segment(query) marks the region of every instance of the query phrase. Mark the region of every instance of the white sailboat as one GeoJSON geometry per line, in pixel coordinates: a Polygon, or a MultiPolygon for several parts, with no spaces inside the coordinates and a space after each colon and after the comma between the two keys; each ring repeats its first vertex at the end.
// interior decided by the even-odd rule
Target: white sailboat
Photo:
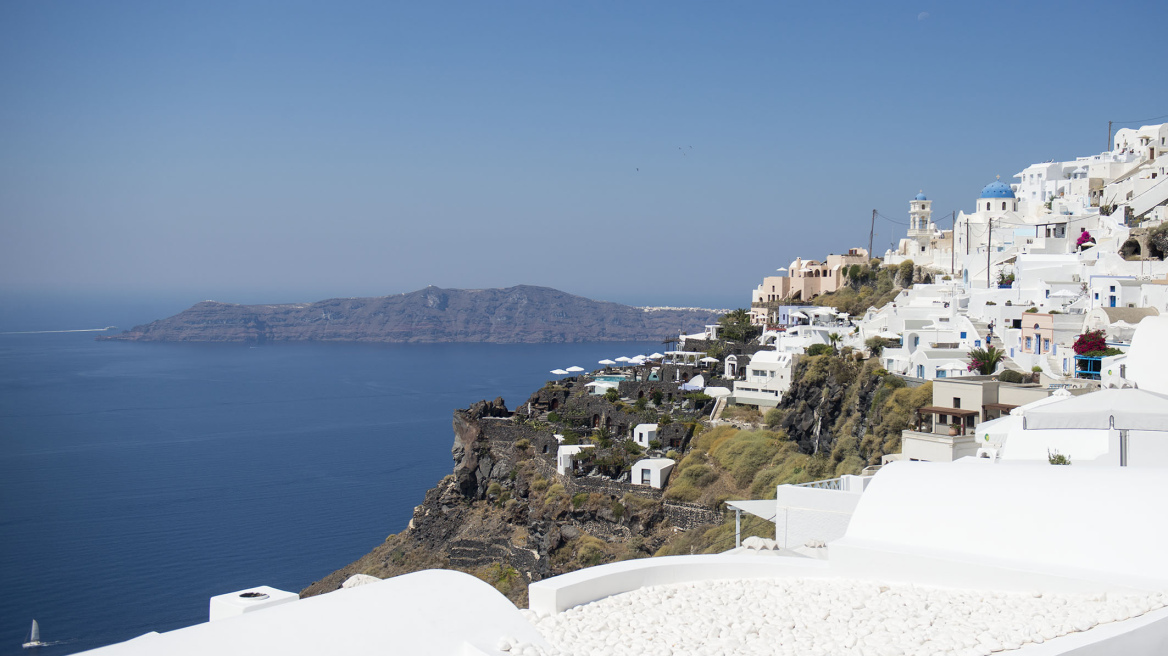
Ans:
{"type": "Polygon", "coordinates": [[[23,648],[31,648],[45,646],[47,643],[42,642],[40,638],[40,628],[35,618],[32,622],[28,641],[22,644],[23,648]]]}

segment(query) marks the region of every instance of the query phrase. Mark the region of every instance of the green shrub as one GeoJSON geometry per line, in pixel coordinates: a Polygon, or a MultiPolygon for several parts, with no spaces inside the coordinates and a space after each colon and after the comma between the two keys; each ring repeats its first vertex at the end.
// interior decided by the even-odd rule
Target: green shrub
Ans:
{"type": "Polygon", "coordinates": [[[487,493],[487,497],[499,497],[502,492],[502,486],[497,482],[493,482],[488,486],[487,493]]]}
{"type": "Polygon", "coordinates": [[[831,345],[827,344],[815,344],[807,348],[806,353],[809,356],[813,356],[828,355],[833,353],[833,349],[831,345]]]}
{"type": "Polygon", "coordinates": [[[552,503],[561,499],[567,499],[567,494],[563,485],[559,483],[554,483],[548,488],[544,499],[545,503],[552,503]]]}
{"type": "Polygon", "coordinates": [[[1025,313],[1038,313],[1038,308],[1036,307],[1031,307],[1026,310],[1025,309],[1025,313]]]}
{"type": "Polygon", "coordinates": [[[669,450],[665,457],[673,460],[676,462],[681,459],[681,455],[678,451],[674,450],[669,450]]]}
{"type": "Polygon", "coordinates": [[[786,411],[778,407],[768,409],[764,417],[764,422],[767,428],[772,429],[776,429],[781,426],[783,420],[786,414],[786,411]]]}
{"type": "Polygon", "coordinates": [[[710,451],[710,455],[725,469],[730,472],[736,484],[741,487],[751,482],[759,470],[769,463],[779,450],[779,442],[777,434],[766,431],[749,432],[744,431],[739,433],[732,439],[726,440],[710,451]]]}
{"type": "Polygon", "coordinates": [[[1057,450],[1048,450],[1048,462],[1052,465],[1071,465],[1070,456],[1062,454],[1057,450]]]}
{"type": "Polygon", "coordinates": [[[634,409],[639,412],[645,410],[647,405],[648,401],[645,397],[641,397],[636,400],[633,405],[634,409]]]}
{"type": "Polygon", "coordinates": [[[604,559],[606,554],[604,542],[597,538],[587,534],[582,534],[575,542],[576,560],[584,566],[594,566],[600,564],[604,559]]]}
{"type": "Polygon", "coordinates": [[[654,449],[660,449],[662,445],[661,441],[655,439],[649,441],[648,444],[649,448],[654,449]]]}
{"type": "Polygon", "coordinates": [[[572,505],[574,509],[578,509],[588,500],[589,494],[585,492],[581,492],[576,494],[572,496],[571,501],[572,505]]]}
{"type": "Polygon", "coordinates": [[[1039,373],[1042,371],[1042,367],[1037,365],[1036,365],[1032,367],[1031,371],[1035,373],[1039,373]]]}
{"type": "Polygon", "coordinates": [[[530,440],[525,438],[521,438],[515,442],[514,447],[519,450],[525,450],[530,448],[530,440]]]}
{"type": "Polygon", "coordinates": [[[664,395],[662,391],[658,389],[654,389],[651,393],[650,397],[654,405],[660,405],[664,397],[664,395]]]}
{"type": "Polygon", "coordinates": [[[1007,369],[998,374],[998,380],[1002,382],[1013,383],[1023,383],[1027,378],[1020,372],[1011,369],[1007,369]]]}
{"type": "Polygon", "coordinates": [[[625,506],[620,503],[619,501],[614,499],[611,504],[611,510],[613,514],[618,522],[622,520],[625,514],[626,510],[625,506]]]}
{"type": "Polygon", "coordinates": [[[618,391],[614,388],[610,388],[605,392],[604,397],[608,402],[614,402],[618,401],[620,397],[618,391]]]}
{"type": "Polygon", "coordinates": [[[548,421],[557,423],[561,421],[560,415],[556,411],[552,411],[548,413],[548,421]]]}

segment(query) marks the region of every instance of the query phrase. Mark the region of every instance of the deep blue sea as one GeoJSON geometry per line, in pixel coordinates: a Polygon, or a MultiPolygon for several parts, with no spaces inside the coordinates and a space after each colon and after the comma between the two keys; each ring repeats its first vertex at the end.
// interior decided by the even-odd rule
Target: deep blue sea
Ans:
{"type": "MultiPolygon", "coordinates": [[[[18,654],[32,618],[39,620],[43,639],[62,643],[36,652],[46,656],[68,654],[124,640],[152,630],[165,631],[205,621],[210,596],[260,584],[295,591],[363,555],[388,535],[402,530],[427,489],[451,470],[452,410],[502,395],[512,409],[545,382],[551,369],[578,365],[591,369],[599,359],[661,350],[658,343],[531,345],[450,344],[430,345],[293,344],[266,346],[95,342],[93,333],[0,334],[0,654],[18,654]]],[[[26,322],[28,329],[85,328],[118,323],[118,316],[84,325],[68,321],[65,313],[51,321],[26,322]]],[[[0,325],[5,331],[26,327],[9,315],[0,325]]]]}

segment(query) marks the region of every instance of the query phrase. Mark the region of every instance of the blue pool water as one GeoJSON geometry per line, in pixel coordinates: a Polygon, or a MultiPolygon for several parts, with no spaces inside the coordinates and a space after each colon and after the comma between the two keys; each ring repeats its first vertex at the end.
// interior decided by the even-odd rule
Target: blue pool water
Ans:
{"type": "Polygon", "coordinates": [[[551,377],[548,370],[578,365],[591,369],[599,359],[659,350],[656,343],[527,345],[403,345],[291,344],[257,348],[240,345],[142,344],[95,342],[91,333],[0,335],[0,583],[0,654],[17,654],[33,617],[41,623],[43,640],[63,642],[37,652],[47,656],[72,653],[128,639],[151,630],[164,631],[205,621],[209,596],[259,584],[295,591],[366,553],[391,533],[402,530],[427,489],[451,470],[451,411],[499,395],[513,408],[551,377]]]}

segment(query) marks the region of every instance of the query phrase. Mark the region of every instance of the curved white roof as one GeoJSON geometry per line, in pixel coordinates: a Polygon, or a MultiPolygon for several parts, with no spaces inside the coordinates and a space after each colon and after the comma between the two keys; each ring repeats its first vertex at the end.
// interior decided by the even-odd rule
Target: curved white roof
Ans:
{"type": "Polygon", "coordinates": [[[978,565],[1067,577],[1100,580],[1143,588],[1168,585],[1168,559],[1163,558],[1163,545],[1168,543],[1168,524],[1158,519],[1168,515],[1168,495],[1163,495],[1164,470],[1155,468],[1053,466],[995,464],[971,459],[953,463],[895,462],[883,467],[867,488],[851,520],[845,537],[832,544],[863,548],[866,553],[895,553],[899,562],[933,558],[963,562],[977,571],[978,565]]]}
{"type": "Polygon", "coordinates": [[[1147,316],[1140,321],[1133,336],[1127,359],[1127,378],[1135,382],[1142,389],[1168,395],[1168,316],[1147,316]]]}

